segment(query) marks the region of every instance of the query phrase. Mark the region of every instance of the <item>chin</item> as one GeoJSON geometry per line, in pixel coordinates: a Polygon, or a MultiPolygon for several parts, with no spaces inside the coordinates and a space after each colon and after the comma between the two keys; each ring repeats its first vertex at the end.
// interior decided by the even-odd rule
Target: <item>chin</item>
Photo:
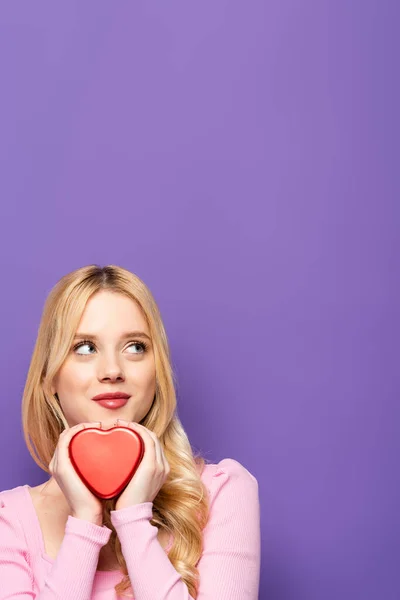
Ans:
{"type": "Polygon", "coordinates": [[[100,419],[98,420],[102,422],[102,429],[108,429],[112,427],[116,427],[117,426],[116,421],[118,418],[125,421],[132,422],[133,420],[130,415],[126,415],[122,414],[117,411],[116,411],[115,415],[106,419],[100,419]]]}

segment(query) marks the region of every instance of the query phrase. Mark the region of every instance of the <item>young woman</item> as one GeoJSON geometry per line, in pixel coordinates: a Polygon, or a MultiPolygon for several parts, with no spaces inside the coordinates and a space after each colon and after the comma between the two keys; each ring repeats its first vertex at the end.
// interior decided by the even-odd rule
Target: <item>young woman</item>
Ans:
{"type": "Polygon", "coordinates": [[[137,276],[120,267],[90,265],[67,274],[52,289],[46,301],[27,377],[22,404],[22,418],[25,441],[33,459],[50,477],[40,486],[23,485],[0,492],[0,600],[110,600],[125,596],[142,600],[257,600],[260,569],[260,522],[258,484],[254,476],[234,459],[226,458],[215,464],[207,464],[203,457],[194,454],[176,411],[175,383],[167,337],[157,305],[150,291],[137,276]],[[73,435],[85,427],[111,428],[118,424],[132,428],[143,438],[145,450],[144,457],[129,483],[119,495],[109,500],[100,499],[92,493],[77,474],[69,458],[68,447],[73,435]],[[96,397],[103,394],[122,395],[126,402],[99,403],[96,397]]]}

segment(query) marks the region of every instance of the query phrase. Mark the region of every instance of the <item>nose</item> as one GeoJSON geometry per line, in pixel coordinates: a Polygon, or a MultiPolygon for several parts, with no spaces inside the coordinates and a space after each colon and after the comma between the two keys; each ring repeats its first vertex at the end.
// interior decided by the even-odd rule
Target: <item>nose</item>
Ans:
{"type": "Polygon", "coordinates": [[[99,379],[101,381],[125,381],[125,376],[123,370],[120,364],[115,359],[109,358],[103,361],[102,366],[100,366],[99,379]]]}

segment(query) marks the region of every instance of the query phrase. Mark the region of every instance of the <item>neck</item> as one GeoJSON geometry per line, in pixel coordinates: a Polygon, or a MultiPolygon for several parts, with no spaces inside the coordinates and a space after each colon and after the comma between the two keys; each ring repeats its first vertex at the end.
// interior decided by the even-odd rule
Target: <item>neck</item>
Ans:
{"type": "Polygon", "coordinates": [[[70,511],[70,507],[60,487],[54,478],[50,477],[42,486],[40,490],[40,496],[51,499],[57,501],[57,505],[61,509],[65,508],[66,511],[70,511]]]}

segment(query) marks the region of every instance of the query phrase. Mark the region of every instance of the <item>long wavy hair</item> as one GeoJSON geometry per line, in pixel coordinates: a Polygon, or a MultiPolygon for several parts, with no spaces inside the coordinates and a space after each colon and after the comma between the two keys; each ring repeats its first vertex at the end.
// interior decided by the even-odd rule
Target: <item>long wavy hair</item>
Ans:
{"type": "MultiPolygon", "coordinates": [[[[167,556],[185,583],[191,596],[196,599],[198,593],[199,577],[197,565],[203,550],[203,539],[202,532],[209,519],[209,501],[206,487],[201,479],[201,473],[207,461],[193,450],[176,412],[175,377],[171,363],[169,345],[159,310],[150,290],[139,277],[127,270],[115,265],[104,266],[90,265],[75,270],[61,278],[51,290],[46,300],[25,384],[22,403],[22,423],[25,441],[29,452],[36,463],[46,472],[57,445],[60,434],[68,425],[57,398],[51,392],[52,382],[70,351],[76,331],[88,300],[92,295],[101,290],[108,290],[125,295],[135,301],[142,311],[148,325],[153,345],[156,371],[156,392],[152,406],[140,423],[156,434],[159,439],[170,467],[170,473],[153,502],[153,516],[150,523],[173,537],[173,544],[167,556]]],[[[116,594],[131,596],[133,589],[116,531],[111,522],[110,511],[115,509],[117,497],[103,501],[103,523],[112,530],[109,542],[116,556],[124,577],[115,587],[116,594]]]]}

